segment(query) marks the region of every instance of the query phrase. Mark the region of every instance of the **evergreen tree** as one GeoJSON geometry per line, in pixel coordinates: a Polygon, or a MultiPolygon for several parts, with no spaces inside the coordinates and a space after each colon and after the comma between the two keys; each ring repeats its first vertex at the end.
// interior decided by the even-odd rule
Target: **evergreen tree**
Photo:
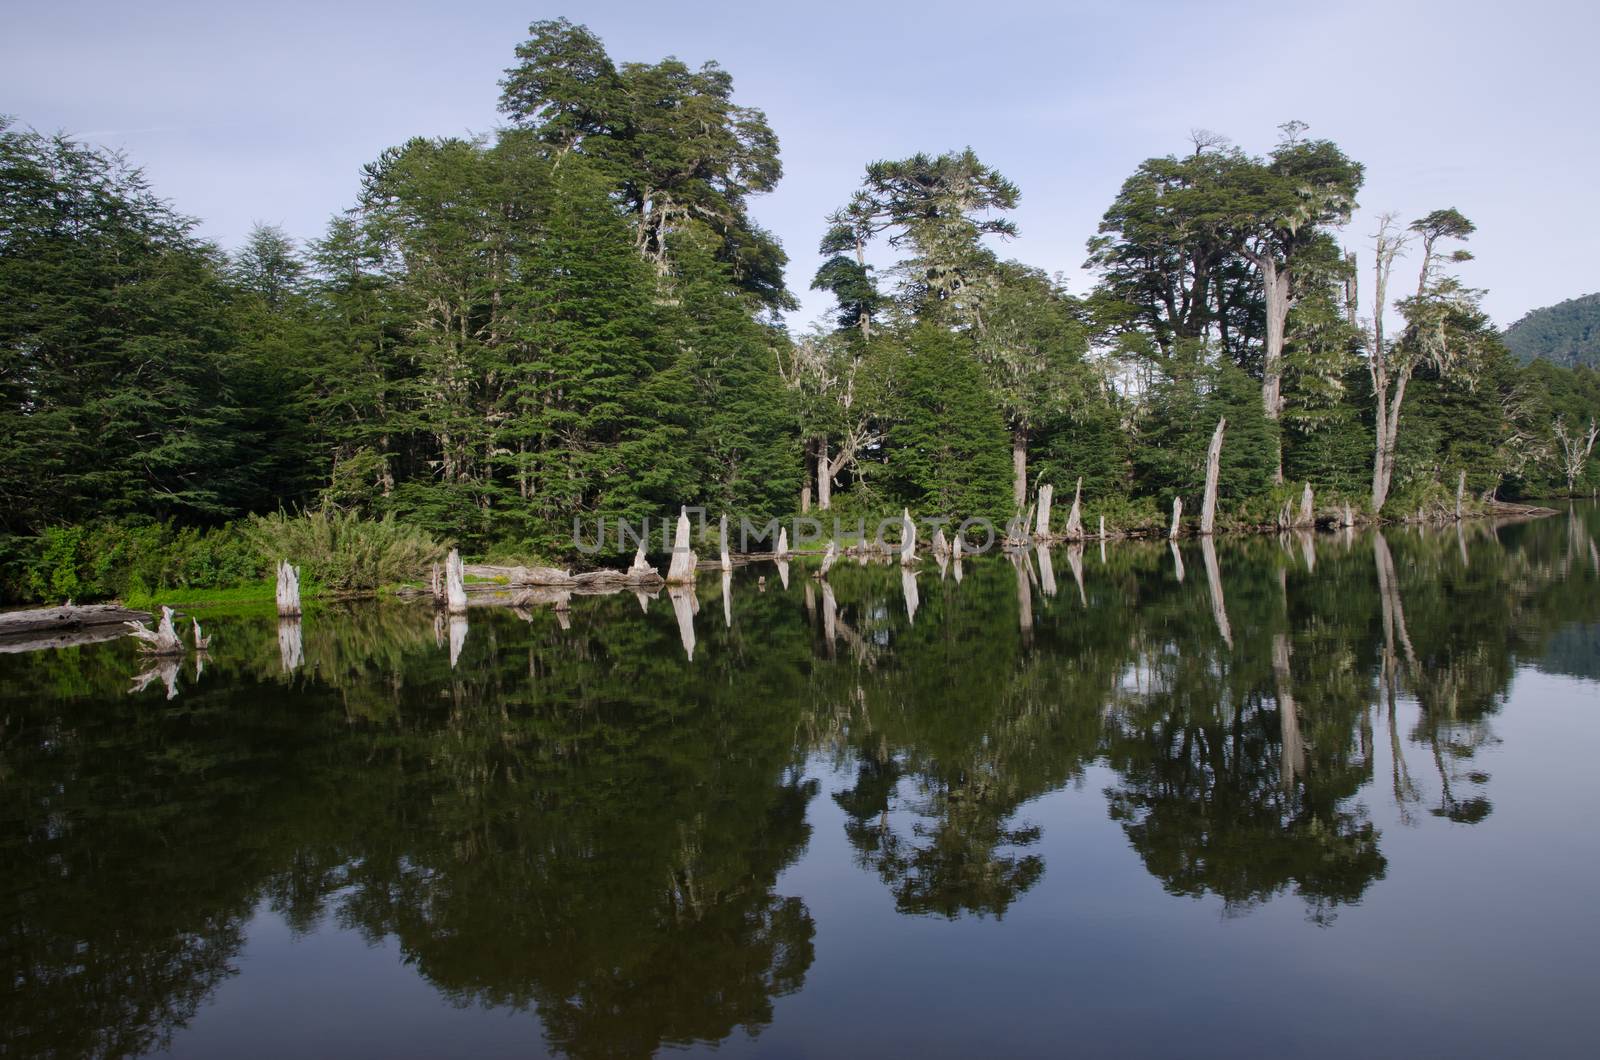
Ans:
{"type": "Polygon", "coordinates": [[[937,326],[923,325],[910,334],[895,371],[896,389],[895,418],[889,431],[888,478],[893,497],[921,514],[961,518],[981,516],[999,520],[1010,510],[1006,431],[997,403],[987,388],[975,358],[960,338],[937,326]]]}

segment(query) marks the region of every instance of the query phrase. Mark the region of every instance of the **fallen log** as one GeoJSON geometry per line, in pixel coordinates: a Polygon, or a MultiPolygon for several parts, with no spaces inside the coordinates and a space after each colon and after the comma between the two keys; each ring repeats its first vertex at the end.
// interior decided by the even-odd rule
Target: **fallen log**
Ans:
{"type": "Polygon", "coordinates": [[[82,630],[104,626],[118,626],[130,621],[149,621],[152,617],[149,612],[132,610],[113,604],[69,605],[5,612],[0,612],[0,638],[45,632],[82,630]]]}

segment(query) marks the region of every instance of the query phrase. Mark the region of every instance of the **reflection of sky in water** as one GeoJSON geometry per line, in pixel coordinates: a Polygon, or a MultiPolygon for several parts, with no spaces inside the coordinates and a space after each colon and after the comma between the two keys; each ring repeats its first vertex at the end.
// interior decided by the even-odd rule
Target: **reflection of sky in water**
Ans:
{"type": "Polygon", "coordinates": [[[708,619],[690,595],[643,613],[635,596],[573,597],[570,608],[473,608],[462,631],[435,628],[426,605],[332,607],[303,620],[287,671],[271,613],[218,613],[209,662],[129,693],[139,662],[125,643],[0,659],[0,797],[11,982],[0,1046],[70,1048],[98,1027],[111,1044],[171,1031],[173,1056],[530,1056],[564,1044],[573,1055],[636,1054],[664,1045],[764,1055],[1168,1055],[1216,1044],[1234,1054],[1577,1055],[1586,1048],[1600,836],[1586,817],[1600,797],[1600,572],[1561,560],[1600,526],[1600,513],[1462,534],[1396,528],[1386,534],[1394,575],[1367,534],[1304,541],[1218,540],[1215,561],[1184,544],[1193,576],[1178,582],[1167,543],[1112,542],[1106,557],[1053,555],[1085,588],[1053,594],[1002,556],[969,561],[960,585],[925,562],[912,623],[899,565],[837,566],[824,593],[800,560],[791,589],[753,566],[733,573],[731,609],[708,619]]]}

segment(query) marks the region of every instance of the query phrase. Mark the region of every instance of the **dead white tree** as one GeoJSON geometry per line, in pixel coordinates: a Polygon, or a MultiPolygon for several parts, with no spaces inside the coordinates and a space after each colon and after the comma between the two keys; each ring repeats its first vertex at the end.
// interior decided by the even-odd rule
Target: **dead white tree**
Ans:
{"type": "Polygon", "coordinates": [[[278,613],[282,617],[296,617],[302,614],[299,585],[299,569],[293,566],[285,559],[280,562],[277,572],[276,599],[278,613]]]}
{"type": "Polygon", "coordinates": [[[720,570],[724,572],[731,572],[732,566],[728,541],[728,516],[724,513],[719,520],[719,554],[720,570]]]}
{"type": "Polygon", "coordinates": [[[1576,481],[1583,473],[1600,431],[1595,420],[1591,417],[1586,431],[1581,434],[1575,434],[1570,431],[1563,416],[1558,416],[1553,427],[1555,436],[1562,449],[1563,467],[1569,496],[1574,493],[1576,481]]]}
{"type": "Polygon", "coordinates": [[[1298,515],[1296,522],[1296,527],[1309,527],[1315,525],[1314,495],[1310,482],[1306,481],[1302,492],[1298,515]]]}
{"type": "Polygon", "coordinates": [[[1048,541],[1050,535],[1051,511],[1053,500],[1053,484],[1043,484],[1039,490],[1037,516],[1034,534],[1036,540],[1048,541]]]}
{"type": "MultiPolygon", "coordinates": [[[[1081,508],[1081,489],[1082,479],[1080,475],[1076,481],[1073,503],[1071,507],[1065,529],[1065,535],[1069,541],[1080,541],[1084,537],[1081,508]]],[[[1102,517],[1102,531],[1103,529],[1103,515],[1102,517]]]]}
{"type": "Polygon", "coordinates": [[[780,527],[775,552],[775,558],[779,560],[785,559],[789,552],[789,547],[786,527],[780,527]]]}
{"type": "Polygon", "coordinates": [[[690,525],[686,509],[681,507],[675,530],[673,551],[666,581],[670,585],[692,584],[697,566],[697,557],[690,547],[690,525]]]}
{"type": "Polygon", "coordinates": [[[819,578],[825,578],[838,558],[838,550],[836,542],[830,540],[824,554],[821,565],[815,576],[819,578]]]}
{"type": "Polygon", "coordinates": [[[186,650],[174,627],[174,613],[171,607],[162,606],[160,620],[153,630],[142,621],[132,620],[125,623],[129,630],[128,635],[140,641],[140,650],[147,654],[159,656],[171,656],[184,654],[186,650]]]}
{"type": "Polygon", "coordinates": [[[656,571],[647,560],[643,541],[641,541],[629,569],[629,577],[634,580],[652,579],[658,576],[656,571]]]}
{"type": "Polygon", "coordinates": [[[446,558],[446,589],[447,611],[453,615],[465,614],[468,605],[464,581],[464,565],[457,549],[452,549],[446,558]]]}
{"type": "Polygon", "coordinates": [[[916,564],[916,529],[907,509],[903,509],[902,526],[902,537],[900,553],[900,560],[903,566],[911,566],[916,564]]]}
{"type": "Polygon", "coordinates": [[[1205,489],[1203,500],[1200,530],[1201,535],[1209,535],[1213,533],[1215,516],[1218,482],[1220,471],[1220,457],[1226,424],[1226,418],[1219,418],[1207,454],[1205,489]]]}
{"type": "Polygon", "coordinates": [[[1175,540],[1179,536],[1182,507],[1181,498],[1175,496],[1173,500],[1171,528],[1169,534],[1169,540],[1175,540]]]}

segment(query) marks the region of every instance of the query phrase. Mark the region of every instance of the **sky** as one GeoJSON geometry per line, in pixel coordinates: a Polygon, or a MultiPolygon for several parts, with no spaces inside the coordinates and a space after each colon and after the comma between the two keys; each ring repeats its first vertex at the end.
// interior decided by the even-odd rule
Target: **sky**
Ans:
{"type": "Polygon", "coordinates": [[[630,0],[267,3],[53,2],[12,4],[0,19],[0,111],[32,127],[124,150],[163,195],[225,249],[238,246],[254,222],[274,223],[304,241],[354,201],[361,165],[406,138],[494,132],[499,79],[532,20],[565,16],[596,31],[615,61],[715,60],[734,76],[736,102],[764,109],[781,142],[785,176],[776,191],[752,200],[752,215],[780,238],[791,259],[787,282],[802,301],[797,328],[828,313],[829,298],[808,290],[826,214],[846,200],[870,160],[969,147],[1021,187],[1017,238],[1000,253],[1062,275],[1073,292],[1086,292],[1085,245],[1122,182],[1144,158],[1186,150],[1192,129],[1216,131],[1254,154],[1271,150],[1280,122],[1299,119],[1368,167],[1360,210],[1341,238],[1366,252],[1379,212],[1396,211],[1404,221],[1452,205],[1479,225],[1464,279],[1488,291],[1483,306],[1502,327],[1531,309],[1600,289],[1592,255],[1600,230],[1592,195],[1600,163],[1596,105],[1600,100],[1600,5],[1588,0],[1177,3],[1154,0],[894,4],[813,0],[798,4],[657,2],[630,0]]]}

